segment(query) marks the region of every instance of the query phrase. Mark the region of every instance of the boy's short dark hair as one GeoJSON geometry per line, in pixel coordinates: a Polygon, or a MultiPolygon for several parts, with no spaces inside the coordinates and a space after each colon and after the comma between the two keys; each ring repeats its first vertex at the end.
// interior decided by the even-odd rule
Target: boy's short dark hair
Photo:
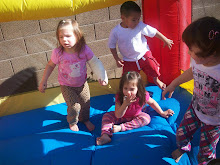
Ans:
{"type": "Polygon", "coordinates": [[[137,12],[141,13],[141,8],[133,1],[126,1],[128,2],[124,2],[121,6],[120,11],[121,15],[123,15],[127,17],[129,16],[131,12],[137,12]]]}

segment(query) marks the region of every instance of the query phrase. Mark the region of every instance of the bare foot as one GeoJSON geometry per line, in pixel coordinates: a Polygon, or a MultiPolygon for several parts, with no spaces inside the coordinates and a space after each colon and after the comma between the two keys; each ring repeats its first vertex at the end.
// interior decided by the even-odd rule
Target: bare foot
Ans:
{"type": "Polygon", "coordinates": [[[111,142],[111,138],[108,136],[110,135],[104,134],[102,136],[97,138],[96,141],[97,145],[103,145],[107,143],[110,143],[111,142]]]}
{"type": "Polygon", "coordinates": [[[172,152],[172,156],[176,163],[178,163],[181,158],[183,154],[179,149],[176,149],[176,150],[172,152]]]}
{"type": "Polygon", "coordinates": [[[166,84],[161,81],[160,81],[158,77],[154,77],[153,79],[155,84],[156,84],[160,89],[165,90],[166,86],[166,84]]]}
{"type": "Polygon", "coordinates": [[[94,124],[92,124],[89,120],[85,122],[84,123],[89,131],[93,131],[95,128],[94,124]]]}
{"type": "Polygon", "coordinates": [[[70,123],[69,126],[70,130],[75,131],[79,131],[79,129],[77,125],[78,124],[71,125],[70,123]]]}
{"type": "Polygon", "coordinates": [[[121,125],[113,125],[113,130],[112,130],[114,133],[122,131],[121,130],[121,125]]]}

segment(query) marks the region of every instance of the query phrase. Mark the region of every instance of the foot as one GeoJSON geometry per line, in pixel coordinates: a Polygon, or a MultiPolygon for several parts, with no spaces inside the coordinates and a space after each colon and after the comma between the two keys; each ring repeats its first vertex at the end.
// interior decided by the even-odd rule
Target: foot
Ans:
{"type": "Polygon", "coordinates": [[[70,123],[69,126],[70,130],[75,131],[79,131],[79,129],[77,125],[78,124],[71,125],[70,123]]]}
{"type": "Polygon", "coordinates": [[[154,77],[156,78],[153,78],[154,82],[160,89],[165,90],[166,86],[166,84],[161,81],[160,81],[158,77],[154,77]]]}
{"type": "Polygon", "coordinates": [[[183,154],[179,149],[176,149],[176,150],[172,152],[172,156],[176,163],[178,163],[181,158],[183,154]]]}
{"type": "Polygon", "coordinates": [[[92,124],[89,120],[83,123],[85,124],[85,125],[89,131],[93,131],[95,128],[94,124],[92,124]]]}
{"type": "Polygon", "coordinates": [[[110,135],[104,134],[102,136],[97,138],[96,141],[97,145],[103,145],[107,143],[110,143],[111,142],[111,138],[108,136],[110,135]]]}
{"type": "Polygon", "coordinates": [[[120,132],[122,128],[121,129],[121,125],[113,125],[113,131],[112,129],[113,133],[120,132]]]}

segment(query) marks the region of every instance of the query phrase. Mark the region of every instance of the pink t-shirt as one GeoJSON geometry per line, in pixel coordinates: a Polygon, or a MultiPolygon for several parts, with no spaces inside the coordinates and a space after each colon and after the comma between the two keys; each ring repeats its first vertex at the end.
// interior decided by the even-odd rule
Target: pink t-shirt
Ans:
{"type": "MultiPolygon", "coordinates": [[[[138,115],[142,110],[142,107],[145,105],[141,106],[139,104],[139,98],[137,98],[137,100],[128,106],[127,110],[123,117],[125,118],[134,117],[138,115]]],[[[146,90],[146,101],[148,101],[150,96],[149,95],[149,94],[146,90]]],[[[121,102],[118,100],[118,94],[116,94],[116,102],[119,103],[121,102]]]]}
{"type": "Polygon", "coordinates": [[[63,51],[63,54],[60,50],[60,48],[55,48],[52,52],[52,54],[51,59],[54,64],[58,65],[58,80],[61,86],[62,85],[74,87],[78,87],[82,86],[85,82],[87,78],[87,71],[86,62],[90,60],[94,55],[94,54],[90,48],[86,45],[84,50],[81,52],[79,58],[77,53],[70,54],[63,51]]]}

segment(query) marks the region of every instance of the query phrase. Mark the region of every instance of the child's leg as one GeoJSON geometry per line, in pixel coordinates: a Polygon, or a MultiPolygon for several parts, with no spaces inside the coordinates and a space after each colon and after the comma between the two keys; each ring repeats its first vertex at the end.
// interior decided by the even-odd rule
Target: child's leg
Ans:
{"type": "Polygon", "coordinates": [[[158,77],[160,76],[160,72],[159,71],[160,65],[152,55],[151,51],[148,51],[139,61],[140,66],[144,73],[148,76],[149,76],[153,77],[154,83],[158,86],[163,90],[166,88],[166,84],[164,84],[161,80],[160,81],[158,77]]]}
{"type": "Polygon", "coordinates": [[[107,134],[102,134],[100,138],[99,136],[96,140],[96,144],[99,145],[103,145],[107,143],[110,143],[111,141],[111,137],[107,134]]]}
{"type": "Polygon", "coordinates": [[[190,105],[184,116],[183,120],[181,121],[180,125],[177,130],[176,135],[176,137],[178,149],[176,150],[172,153],[173,159],[177,162],[179,161],[181,157],[184,152],[187,152],[191,150],[191,145],[190,141],[191,141],[193,135],[200,126],[200,121],[196,116],[191,106],[192,105],[190,105]]]}
{"type": "Polygon", "coordinates": [[[91,123],[89,119],[90,115],[90,92],[89,87],[87,82],[85,82],[85,83],[78,92],[78,99],[80,106],[81,104],[81,109],[79,115],[79,121],[84,123],[89,131],[91,131],[95,129],[95,126],[91,123]]]}
{"type": "Polygon", "coordinates": [[[140,71],[137,66],[136,62],[124,61],[124,63],[122,75],[123,75],[123,73],[130,71],[135,71],[139,73],[140,71]]]}
{"type": "Polygon", "coordinates": [[[84,122],[85,125],[89,131],[93,131],[95,129],[95,125],[89,120],[88,120],[84,122]]]}
{"type": "Polygon", "coordinates": [[[70,129],[73,131],[77,131],[79,130],[77,125],[78,121],[78,118],[81,107],[77,100],[78,96],[77,95],[76,88],[67,86],[61,86],[61,91],[65,101],[68,107],[67,110],[67,120],[69,124],[70,129]]]}
{"type": "Polygon", "coordinates": [[[216,158],[216,146],[219,140],[220,132],[220,126],[215,126],[207,125],[203,123],[202,124],[201,128],[200,145],[198,157],[198,163],[202,165],[203,164],[208,162],[216,158]]]}
{"type": "Polygon", "coordinates": [[[69,124],[69,126],[70,130],[75,131],[79,131],[79,129],[77,125],[78,124],[69,124]]]}
{"type": "Polygon", "coordinates": [[[113,132],[112,131],[112,130],[114,123],[118,121],[119,120],[121,119],[117,119],[115,116],[115,112],[113,111],[110,112],[108,112],[103,115],[102,122],[102,126],[101,131],[102,131],[101,135],[106,134],[107,134],[111,137],[113,132]]]}
{"type": "Polygon", "coordinates": [[[115,117],[114,111],[110,111],[112,112],[108,112],[103,115],[102,122],[102,127],[101,132],[102,130],[101,137],[98,137],[96,140],[97,145],[101,145],[111,142],[112,131],[112,127],[115,122],[115,121],[119,120],[115,117]]]}
{"type": "Polygon", "coordinates": [[[177,162],[179,162],[179,161],[181,158],[184,152],[183,152],[179,149],[175,149],[177,150],[173,151],[171,155],[172,155],[173,159],[177,162]]]}
{"type": "Polygon", "coordinates": [[[119,125],[115,125],[113,129],[113,132],[125,131],[130,130],[137,128],[142,127],[149,124],[151,119],[149,115],[147,113],[141,112],[141,113],[130,121],[123,123],[119,125]]]}
{"type": "Polygon", "coordinates": [[[159,79],[158,77],[153,77],[153,80],[156,85],[161,89],[164,90],[166,88],[166,84],[164,83],[160,80],[159,79]]]}

